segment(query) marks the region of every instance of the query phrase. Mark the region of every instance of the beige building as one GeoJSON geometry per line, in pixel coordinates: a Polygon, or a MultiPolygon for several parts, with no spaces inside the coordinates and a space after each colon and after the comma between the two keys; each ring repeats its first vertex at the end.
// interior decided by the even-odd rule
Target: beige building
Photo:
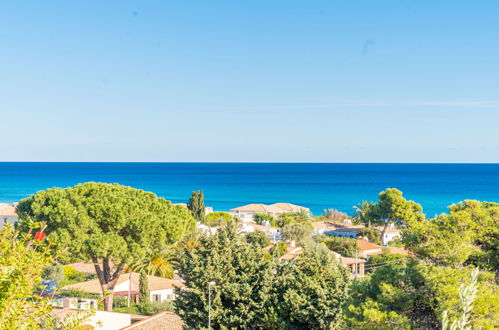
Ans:
{"type": "Polygon", "coordinates": [[[268,214],[276,217],[284,213],[292,213],[306,211],[309,215],[311,211],[307,208],[289,203],[275,203],[270,205],[264,204],[250,204],[235,208],[231,209],[229,213],[234,216],[236,216],[244,222],[249,222],[253,221],[253,217],[255,213],[259,213],[268,214]]]}
{"type": "Polygon", "coordinates": [[[16,209],[17,203],[8,204],[2,203],[0,203],[0,228],[3,228],[4,224],[7,223],[16,223],[18,220],[18,215],[16,209]]]}
{"type": "MultiPolygon", "coordinates": [[[[148,275],[148,282],[150,294],[150,300],[153,302],[161,302],[174,299],[175,298],[174,289],[176,287],[185,287],[184,283],[178,280],[174,280],[148,275]]],[[[124,273],[119,278],[113,291],[114,295],[120,295],[124,296],[128,295],[128,290],[134,296],[138,295],[139,289],[139,279],[140,275],[136,273],[124,273]]],[[[60,289],[63,290],[78,290],[95,294],[102,294],[102,291],[100,283],[98,279],[95,279],[84,282],[65,286],[60,289]]]]}

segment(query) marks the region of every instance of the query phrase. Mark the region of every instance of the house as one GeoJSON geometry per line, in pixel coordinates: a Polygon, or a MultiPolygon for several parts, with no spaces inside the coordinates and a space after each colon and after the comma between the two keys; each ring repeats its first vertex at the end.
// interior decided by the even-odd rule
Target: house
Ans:
{"type": "Polygon", "coordinates": [[[204,234],[213,235],[211,234],[216,234],[217,230],[218,232],[218,227],[211,227],[207,225],[197,222],[196,227],[198,230],[204,234]]]}
{"type": "MultiPolygon", "coordinates": [[[[391,224],[385,231],[385,232],[381,238],[382,244],[387,246],[389,242],[397,238],[401,238],[401,230],[394,228],[393,224],[391,224]]],[[[383,231],[383,227],[375,227],[375,230],[381,234],[383,231]]]]}
{"type": "Polygon", "coordinates": [[[274,243],[278,241],[282,240],[282,237],[280,228],[277,228],[269,226],[260,225],[253,223],[249,223],[241,222],[243,223],[239,223],[240,229],[241,227],[241,232],[245,233],[249,233],[253,232],[258,231],[264,232],[269,239],[274,243]]]}
{"type": "Polygon", "coordinates": [[[366,262],[366,260],[358,258],[355,258],[343,257],[338,253],[334,251],[332,251],[332,253],[341,264],[348,269],[351,274],[352,277],[364,277],[365,275],[365,269],[364,265],[366,262]]]}
{"type": "Polygon", "coordinates": [[[157,330],[161,329],[178,330],[182,330],[184,326],[184,323],[180,317],[176,314],[168,311],[164,311],[146,318],[138,322],[132,324],[120,329],[123,330],[157,330]]]}
{"type": "MultiPolygon", "coordinates": [[[[85,320],[83,322],[80,326],[83,328],[97,329],[102,330],[113,330],[122,328],[127,326],[131,324],[131,318],[130,314],[122,313],[111,312],[101,311],[97,310],[85,320]]],[[[65,308],[61,309],[53,309],[52,314],[56,320],[61,321],[72,318],[78,313],[85,313],[77,309],[71,308],[65,308]]]]}
{"type": "Polygon", "coordinates": [[[365,275],[364,269],[364,265],[366,262],[366,260],[357,258],[341,257],[340,260],[341,264],[347,268],[351,273],[352,277],[364,277],[365,275]]]}
{"type": "Polygon", "coordinates": [[[363,257],[367,258],[371,256],[381,254],[383,253],[382,248],[383,250],[383,247],[366,241],[364,240],[356,240],[358,246],[361,251],[362,252],[360,252],[363,257]]]}
{"type": "MultiPolygon", "coordinates": [[[[150,300],[154,302],[161,302],[174,299],[175,298],[174,289],[176,287],[186,287],[182,281],[147,275],[150,294],[150,300]]],[[[132,296],[137,296],[139,291],[139,279],[140,275],[137,273],[132,273],[130,278],[130,273],[125,273],[120,275],[112,294],[119,296],[127,296],[129,289],[132,296]]],[[[61,290],[78,290],[95,294],[102,294],[100,283],[98,279],[94,279],[81,283],[73,284],[62,287],[61,290]]]]}
{"type": "Polygon", "coordinates": [[[0,203],[0,228],[3,228],[4,224],[7,223],[16,223],[18,220],[18,215],[16,210],[17,204],[17,203],[8,204],[4,203],[0,203]]]}
{"type": "Polygon", "coordinates": [[[326,233],[326,235],[330,235],[335,236],[349,238],[356,238],[359,233],[364,227],[363,225],[340,225],[342,226],[337,226],[337,228],[333,230],[326,233]]]}
{"type": "Polygon", "coordinates": [[[230,214],[240,219],[244,222],[252,222],[255,213],[259,213],[268,214],[276,217],[284,213],[292,213],[306,211],[309,215],[311,211],[307,208],[289,203],[275,203],[270,205],[262,204],[250,204],[235,208],[231,209],[229,213],[230,214]]]}
{"type": "MultiPolygon", "coordinates": [[[[294,259],[300,254],[303,252],[303,248],[298,246],[296,246],[294,242],[289,242],[291,243],[286,243],[286,246],[287,252],[279,258],[279,261],[284,262],[290,261],[294,259]]],[[[270,253],[270,250],[274,247],[275,243],[271,245],[266,247],[262,249],[262,251],[270,253]]]]}
{"type": "Polygon", "coordinates": [[[337,228],[335,223],[328,221],[314,221],[316,222],[311,222],[312,228],[313,226],[313,230],[312,235],[317,235],[326,234],[333,231],[337,228]]]}

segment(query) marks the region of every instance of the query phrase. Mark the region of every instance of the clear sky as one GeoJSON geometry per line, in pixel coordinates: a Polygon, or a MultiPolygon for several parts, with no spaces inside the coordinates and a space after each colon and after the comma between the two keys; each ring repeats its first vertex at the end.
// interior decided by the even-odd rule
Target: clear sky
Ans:
{"type": "Polygon", "coordinates": [[[401,0],[257,1],[188,1],[64,1],[0,1],[0,120],[1,124],[0,161],[212,161],[385,162],[499,162],[499,1],[405,1],[401,0]]]}

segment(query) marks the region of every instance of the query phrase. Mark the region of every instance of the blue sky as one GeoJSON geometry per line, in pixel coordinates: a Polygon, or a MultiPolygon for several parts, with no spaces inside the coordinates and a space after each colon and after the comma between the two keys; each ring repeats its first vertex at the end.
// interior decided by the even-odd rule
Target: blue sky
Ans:
{"type": "Polygon", "coordinates": [[[46,1],[0,2],[0,120],[2,124],[0,161],[203,161],[362,162],[499,162],[499,2],[493,1],[208,1],[46,1]]]}

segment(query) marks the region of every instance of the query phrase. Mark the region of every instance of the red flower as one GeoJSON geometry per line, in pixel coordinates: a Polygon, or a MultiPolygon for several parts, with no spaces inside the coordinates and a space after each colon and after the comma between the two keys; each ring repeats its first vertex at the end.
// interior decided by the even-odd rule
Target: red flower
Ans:
{"type": "Polygon", "coordinates": [[[38,233],[37,231],[34,237],[35,240],[39,241],[43,241],[46,235],[44,232],[42,232],[38,231],[38,233]]]}

